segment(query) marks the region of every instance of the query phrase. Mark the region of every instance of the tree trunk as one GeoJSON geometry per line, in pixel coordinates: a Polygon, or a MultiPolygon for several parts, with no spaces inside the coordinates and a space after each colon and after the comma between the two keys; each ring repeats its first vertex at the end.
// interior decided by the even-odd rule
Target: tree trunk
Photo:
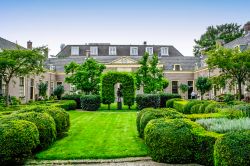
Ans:
{"type": "Polygon", "coordinates": [[[110,110],[110,104],[108,104],[108,110],[110,110]]]}
{"type": "Polygon", "coordinates": [[[240,102],[242,94],[241,81],[238,81],[238,87],[239,93],[239,97],[238,98],[240,102]]]}
{"type": "Polygon", "coordinates": [[[5,99],[6,107],[10,106],[9,105],[9,82],[6,82],[5,87],[5,93],[6,101],[5,99]]]}

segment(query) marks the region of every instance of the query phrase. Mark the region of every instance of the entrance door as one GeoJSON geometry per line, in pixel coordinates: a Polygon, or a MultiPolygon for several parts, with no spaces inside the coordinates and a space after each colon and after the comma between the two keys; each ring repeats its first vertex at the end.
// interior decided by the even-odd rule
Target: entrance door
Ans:
{"type": "Polygon", "coordinates": [[[193,98],[191,96],[191,94],[193,90],[193,81],[188,81],[188,99],[189,99],[193,98]]]}
{"type": "Polygon", "coordinates": [[[30,99],[33,100],[34,98],[34,79],[31,79],[30,82],[30,99]]]}

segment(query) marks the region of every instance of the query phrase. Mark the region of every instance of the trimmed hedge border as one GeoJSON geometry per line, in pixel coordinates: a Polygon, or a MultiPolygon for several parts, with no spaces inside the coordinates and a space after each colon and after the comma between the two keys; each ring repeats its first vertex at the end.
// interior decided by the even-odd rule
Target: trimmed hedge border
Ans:
{"type": "Polygon", "coordinates": [[[100,96],[96,95],[85,95],[80,98],[81,102],[81,108],[84,110],[91,111],[95,111],[99,109],[101,105],[101,100],[100,96]]]}
{"type": "Polygon", "coordinates": [[[160,106],[160,95],[156,94],[138,94],[136,97],[137,109],[141,110],[145,108],[151,108],[149,107],[155,108],[159,108],[160,106]]]}

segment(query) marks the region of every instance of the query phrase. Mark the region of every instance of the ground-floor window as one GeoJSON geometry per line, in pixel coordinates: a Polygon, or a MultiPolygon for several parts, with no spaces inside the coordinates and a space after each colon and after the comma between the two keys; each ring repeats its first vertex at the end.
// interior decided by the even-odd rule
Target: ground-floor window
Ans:
{"type": "Polygon", "coordinates": [[[54,82],[50,82],[50,93],[53,94],[54,88],[54,82]]]}
{"type": "Polygon", "coordinates": [[[57,82],[57,86],[62,85],[62,82],[57,82]]]}
{"type": "Polygon", "coordinates": [[[19,97],[24,97],[25,95],[24,81],[24,77],[20,77],[19,80],[19,97]]]}
{"type": "Polygon", "coordinates": [[[172,81],[172,93],[174,94],[178,94],[178,81],[172,81]]]}
{"type": "Polygon", "coordinates": [[[192,98],[191,93],[192,93],[194,89],[193,88],[193,81],[188,81],[188,99],[191,99],[192,98]]]}

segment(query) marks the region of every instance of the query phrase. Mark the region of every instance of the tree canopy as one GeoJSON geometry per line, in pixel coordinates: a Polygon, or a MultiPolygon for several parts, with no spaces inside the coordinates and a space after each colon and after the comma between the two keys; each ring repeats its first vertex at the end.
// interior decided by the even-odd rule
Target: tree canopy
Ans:
{"type": "Polygon", "coordinates": [[[249,81],[250,71],[250,49],[241,52],[239,48],[230,49],[222,47],[218,47],[215,49],[207,52],[208,56],[207,63],[209,68],[211,69],[215,69],[216,68],[220,69],[220,73],[221,77],[222,77],[233,84],[237,83],[238,87],[239,95],[239,99],[241,99],[242,94],[242,90],[241,86],[247,82],[245,81],[249,81]]]}
{"type": "Polygon", "coordinates": [[[7,96],[6,99],[6,104],[8,107],[9,103],[8,97],[9,95],[9,84],[11,80],[13,77],[17,77],[24,76],[32,74],[38,74],[44,71],[43,65],[44,57],[41,53],[39,49],[30,50],[26,50],[17,48],[17,50],[3,50],[0,54],[0,75],[5,83],[5,88],[6,90],[4,95],[7,96]]]}
{"type": "Polygon", "coordinates": [[[141,60],[139,62],[140,66],[135,73],[136,77],[136,86],[139,90],[142,85],[144,93],[154,93],[158,91],[161,91],[168,86],[169,83],[168,80],[163,77],[163,69],[162,69],[157,66],[158,64],[158,57],[155,53],[152,57],[152,59],[149,59],[149,54],[147,53],[145,53],[141,60]]]}
{"type": "Polygon", "coordinates": [[[70,75],[65,78],[65,80],[66,82],[76,86],[76,89],[80,90],[86,94],[97,94],[99,93],[100,81],[100,77],[104,69],[106,68],[105,65],[101,64],[99,64],[96,60],[92,58],[88,58],[84,63],[80,64],[78,64],[74,62],[72,62],[67,65],[65,65],[65,73],[70,75]]]}
{"type": "Polygon", "coordinates": [[[204,94],[210,90],[211,90],[212,86],[212,84],[211,80],[207,77],[201,77],[201,76],[197,78],[196,83],[196,85],[195,83],[197,89],[200,93],[201,95],[201,99],[203,99],[204,94]]]}
{"type": "Polygon", "coordinates": [[[201,35],[202,36],[198,39],[195,39],[195,45],[193,49],[194,55],[196,56],[200,56],[202,53],[202,51],[208,51],[216,48],[216,41],[219,40],[223,40],[223,42],[227,43],[233,40],[242,36],[243,36],[244,29],[240,27],[242,26],[235,23],[231,23],[229,24],[225,24],[213,26],[210,26],[207,28],[205,33],[201,35]]]}

